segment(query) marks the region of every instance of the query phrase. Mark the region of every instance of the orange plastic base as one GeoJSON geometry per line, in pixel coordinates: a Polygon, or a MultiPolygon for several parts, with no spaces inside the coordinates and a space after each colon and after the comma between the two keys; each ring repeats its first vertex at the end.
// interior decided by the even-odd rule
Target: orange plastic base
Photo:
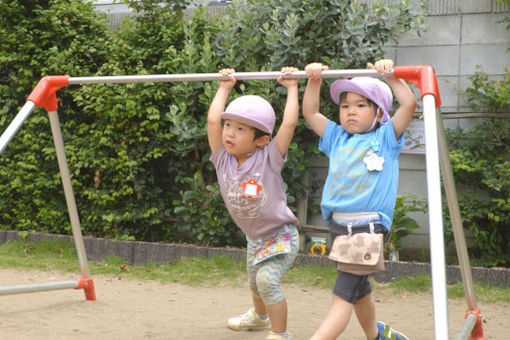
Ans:
{"type": "Polygon", "coordinates": [[[466,317],[471,314],[475,315],[477,319],[477,320],[469,338],[471,340],[483,340],[484,338],[482,326],[482,322],[481,313],[479,309],[474,309],[476,310],[468,310],[466,314],[466,317]]]}
{"type": "Polygon", "coordinates": [[[94,286],[92,278],[81,278],[78,282],[78,287],[74,289],[84,289],[85,297],[87,300],[96,301],[95,291],[94,290],[94,286]]]}

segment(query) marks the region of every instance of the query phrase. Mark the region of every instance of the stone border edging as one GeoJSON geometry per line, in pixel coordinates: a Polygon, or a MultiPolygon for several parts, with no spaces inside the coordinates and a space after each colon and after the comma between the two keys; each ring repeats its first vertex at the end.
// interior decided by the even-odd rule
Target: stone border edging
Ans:
{"type": "MultiPolygon", "coordinates": [[[[89,237],[83,237],[88,260],[93,261],[101,261],[105,256],[114,255],[120,257],[129,264],[160,263],[174,262],[184,257],[202,257],[225,256],[238,261],[245,261],[245,250],[237,248],[227,248],[203,247],[194,245],[146,242],[136,241],[127,241],[89,237]]],[[[419,274],[431,274],[431,265],[427,263],[401,262],[394,262],[385,261],[386,271],[375,274],[375,281],[384,283],[396,279],[419,274]]],[[[472,272],[473,280],[486,285],[510,288],[510,268],[495,268],[473,267],[472,272]]],[[[325,256],[318,256],[299,254],[294,265],[300,266],[313,265],[332,266],[333,262],[325,256]]],[[[73,243],[73,236],[39,233],[29,233],[26,238],[32,242],[47,240],[62,240],[73,243]]],[[[458,266],[447,265],[446,269],[447,283],[452,284],[462,281],[458,266]]],[[[23,240],[18,231],[0,231],[0,244],[16,240],[23,240]]]]}

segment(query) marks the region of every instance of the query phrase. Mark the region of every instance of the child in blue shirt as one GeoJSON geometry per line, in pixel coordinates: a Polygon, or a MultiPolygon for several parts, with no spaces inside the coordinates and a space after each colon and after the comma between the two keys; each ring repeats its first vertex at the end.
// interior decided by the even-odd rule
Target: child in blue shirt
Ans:
{"type": "MultiPolygon", "coordinates": [[[[391,76],[385,76],[386,83],[378,79],[370,77],[357,77],[337,80],[329,87],[332,100],[339,105],[339,114],[340,124],[336,124],[319,112],[321,80],[321,72],[329,68],[319,63],[313,63],[306,66],[305,70],[309,78],[303,101],[303,116],[315,133],[320,136],[319,149],[329,157],[329,169],[322,196],[321,208],[324,219],[329,222],[332,239],[343,233],[344,221],[363,220],[370,216],[375,227],[375,232],[386,234],[391,227],[398,186],[398,159],[403,141],[404,131],[410,122],[416,107],[416,101],[413,93],[405,81],[391,76]],[[400,106],[391,119],[389,116],[393,101],[392,90],[400,106]]],[[[376,321],[374,300],[367,274],[361,276],[339,271],[333,294],[333,302],[326,317],[311,339],[336,339],[345,329],[354,310],[367,339],[392,339],[392,333],[396,340],[409,338],[380,322],[376,321]]],[[[369,63],[368,68],[377,70],[380,75],[389,74],[394,68],[393,60],[379,60],[373,65],[369,63]]]]}

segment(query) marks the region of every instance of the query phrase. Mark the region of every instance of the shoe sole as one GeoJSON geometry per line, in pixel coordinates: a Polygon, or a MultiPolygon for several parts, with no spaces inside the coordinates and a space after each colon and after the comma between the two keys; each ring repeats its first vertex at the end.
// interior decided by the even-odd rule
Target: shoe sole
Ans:
{"type": "Polygon", "coordinates": [[[265,326],[247,327],[243,327],[227,326],[229,329],[237,331],[255,331],[264,330],[269,328],[269,326],[265,326]]]}

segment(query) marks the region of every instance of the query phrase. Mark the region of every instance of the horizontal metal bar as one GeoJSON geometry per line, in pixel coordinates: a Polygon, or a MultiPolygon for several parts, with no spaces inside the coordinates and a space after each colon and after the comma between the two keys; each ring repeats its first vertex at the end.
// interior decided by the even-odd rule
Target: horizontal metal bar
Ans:
{"type": "MultiPolygon", "coordinates": [[[[104,76],[88,77],[69,77],[68,81],[70,85],[81,84],[110,83],[125,83],[148,82],[165,82],[200,81],[205,81],[224,80],[230,78],[219,73],[192,73],[190,74],[171,74],[149,75],[104,76]]],[[[280,72],[271,71],[269,72],[236,72],[229,75],[239,80],[275,79],[281,76],[285,78],[292,78],[305,79],[307,76],[305,71],[297,71],[290,74],[284,74],[280,72]]],[[[335,78],[361,76],[382,77],[376,70],[368,69],[359,70],[354,69],[350,70],[326,70],[321,73],[322,78],[335,78]]]]}
{"type": "Polygon", "coordinates": [[[502,118],[509,119],[510,117],[510,112],[453,112],[444,112],[443,110],[442,115],[443,120],[450,119],[476,118],[502,118]]]}
{"type": "Polygon", "coordinates": [[[26,293],[34,292],[55,290],[71,288],[78,288],[78,281],[61,281],[63,282],[58,282],[42,284],[24,285],[14,286],[0,287],[0,295],[6,295],[26,293]]]}

